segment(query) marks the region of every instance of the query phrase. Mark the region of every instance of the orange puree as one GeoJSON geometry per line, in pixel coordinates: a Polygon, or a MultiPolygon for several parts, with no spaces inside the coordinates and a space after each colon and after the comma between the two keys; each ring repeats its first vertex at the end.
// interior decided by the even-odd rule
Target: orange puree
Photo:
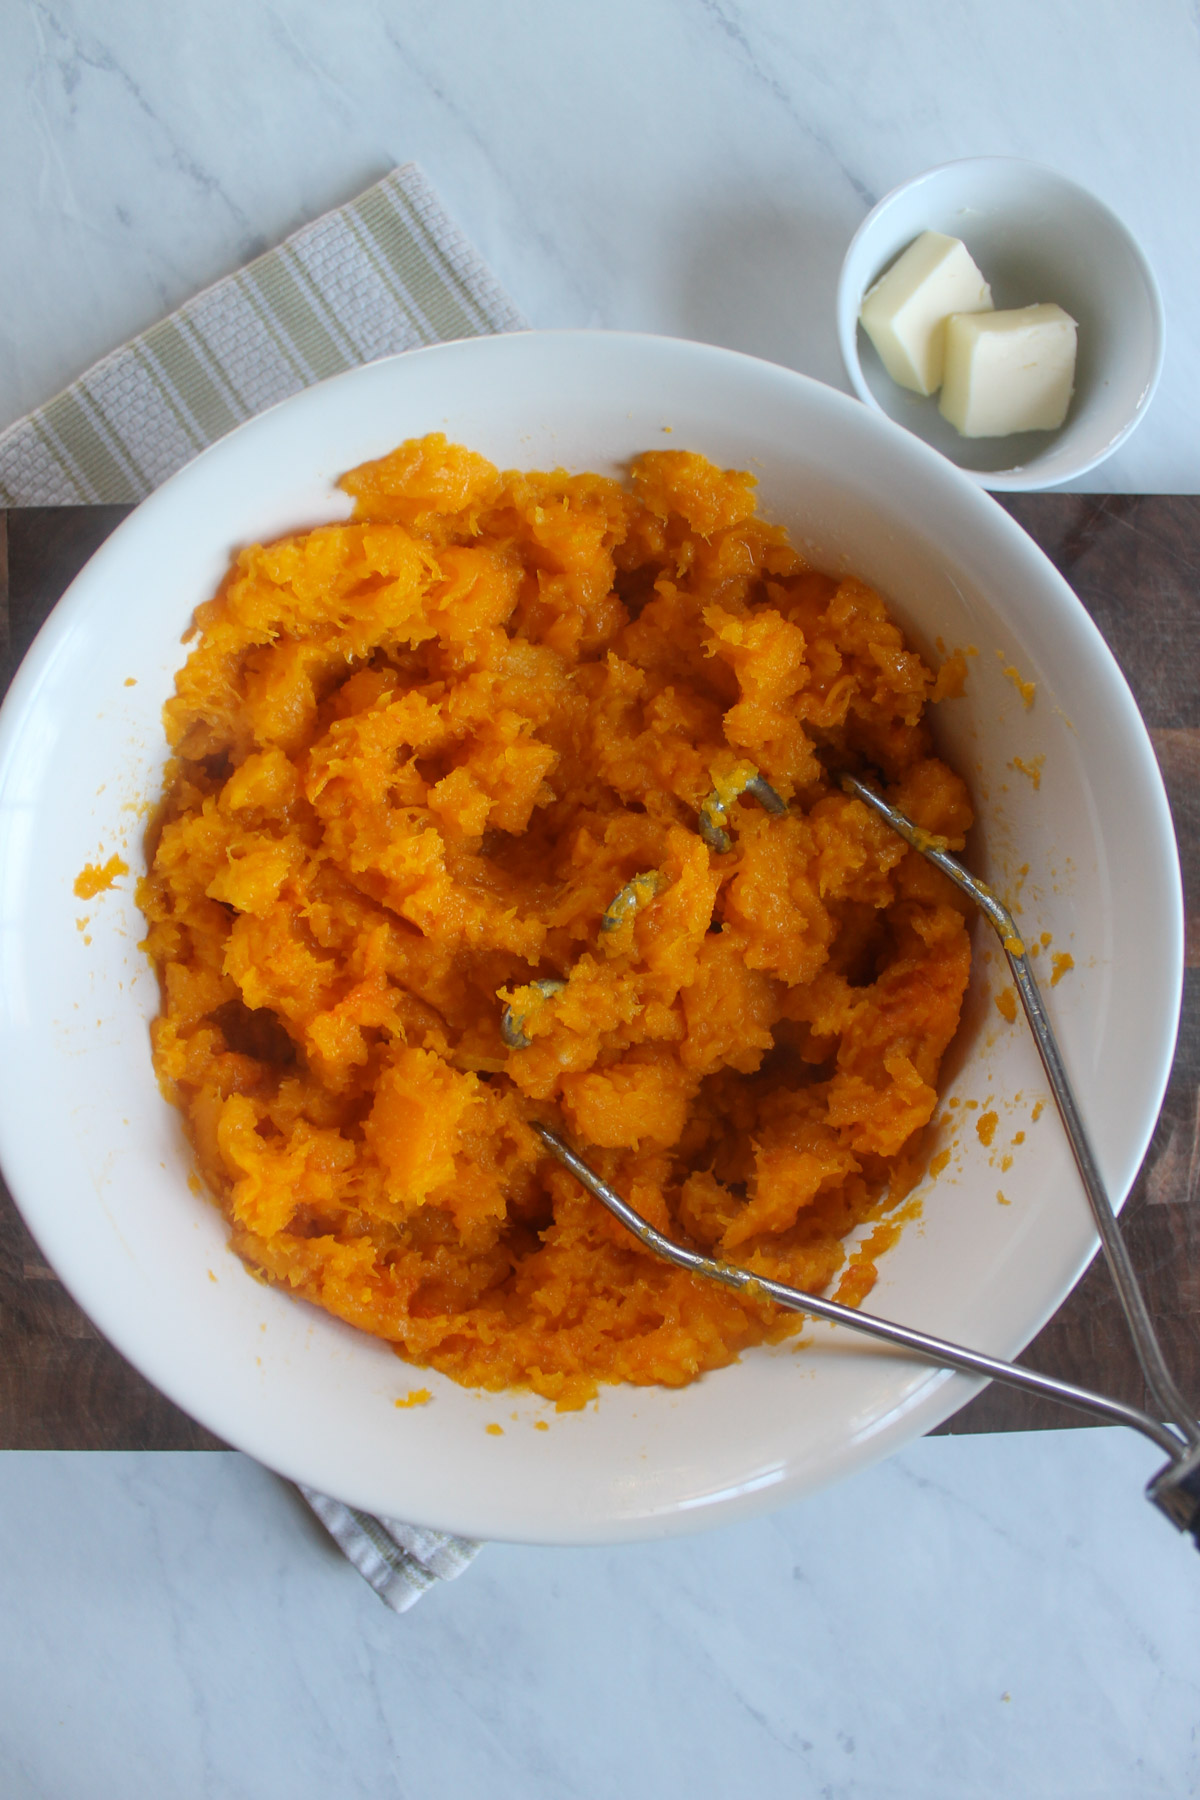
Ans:
{"type": "Polygon", "coordinates": [[[255,1270],[459,1381],[494,1389],[523,1385],[573,1407],[605,1380],[679,1385],[799,1326],[795,1317],[674,1269],[645,1252],[547,1154],[527,1121],[563,1124],[595,1166],[659,1228],[772,1277],[823,1290],[846,1262],[845,1236],[911,1188],[969,971],[968,938],[956,895],[939,873],[827,779],[824,764],[880,771],[892,800],[929,832],[958,848],[971,819],[963,782],[933,756],[925,709],[936,680],[861,581],[817,574],[755,510],[753,478],[673,450],[638,457],[629,488],[594,475],[499,473],[481,457],[433,435],[344,476],[355,518],[245,551],[196,619],[197,638],[165,714],[173,756],[140,895],[164,998],[152,1041],[160,1082],[185,1113],[198,1164],[229,1218],[234,1247],[255,1270]],[[772,814],[745,786],[757,773],[788,806],[772,814]]]}

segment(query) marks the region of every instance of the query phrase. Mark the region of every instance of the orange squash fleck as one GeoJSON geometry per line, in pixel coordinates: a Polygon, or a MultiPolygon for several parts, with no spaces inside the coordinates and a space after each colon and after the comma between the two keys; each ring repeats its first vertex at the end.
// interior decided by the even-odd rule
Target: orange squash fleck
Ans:
{"type": "Polygon", "coordinates": [[[197,623],[165,720],[173,757],[139,895],[164,999],[151,1036],[159,1081],[184,1112],[199,1166],[230,1221],[232,1245],[254,1271],[463,1383],[495,1390],[527,1386],[564,1408],[584,1405],[602,1380],[678,1386],[802,1325],[763,1297],[705,1283],[649,1255],[547,1155],[529,1120],[566,1121],[599,1171],[663,1231],[800,1287],[865,1295],[891,1225],[847,1262],[846,1236],[898,1204],[915,1180],[943,1053],[957,1026],[971,956],[961,903],[946,880],[829,780],[824,760],[881,771],[893,800],[927,832],[960,848],[972,817],[963,782],[934,756],[926,710],[937,684],[872,591],[856,579],[815,573],[756,511],[753,478],[682,451],[639,456],[628,487],[592,474],[509,473],[434,434],[349,473],[354,518],[243,551],[197,623]],[[718,794],[730,847],[717,850],[697,830],[700,807],[718,794]],[[747,770],[760,772],[789,806],[773,817],[743,791],[747,770]]]}
{"type": "Polygon", "coordinates": [[[1004,675],[1014,686],[1020,695],[1026,710],[1032,707],[1036,693],[1036,684],[1023,678],[1017,668],[1006,661],[1003,652],[997,651],[996,654],[1002,665],[1004,675]]]}
{"type": "Polygon", "coordinates": [[[962,697],[968,672],[966,658],[962,650],[955,649],[943,662],[939,668],[931,695],[931,700],[936,703],[944,699],[962,697]]]}
{"type": "Polygon", "coordinates": [[[86,864],[74,881],[73,890],[76,896],[82,899],[91,899],[101,892],[111,889],[119,877],[129,872],[129,865],[115,852],[103,865],[86,864]]]}
{"type": "Polygon", "coordinates": [[[1075,967],[1072,955],[1068,952],[1058,952],[1053,955],[1052,964],[1051,986],[1055,987],[1065,974],[1075,967]]]}

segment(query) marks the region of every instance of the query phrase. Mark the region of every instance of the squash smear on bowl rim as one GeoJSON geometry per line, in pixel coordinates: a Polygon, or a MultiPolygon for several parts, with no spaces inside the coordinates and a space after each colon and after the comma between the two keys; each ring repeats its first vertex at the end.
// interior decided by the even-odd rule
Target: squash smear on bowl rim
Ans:
{"type": "Polygon", "coordinates": [[[753,478],[678,450],[637,457],[628,487],[593,474],[507,473],[435,434],[346,474],[354,518],[245,550],[195,621],[196,640],[165,712],[172,755],[139,895],[163,995],[152,1048],[162,1088],[183,1110],[200,1170],[230,1220],[233,1246],[254,1270],[466,1385],[531,1388],[566,1408],[583,1404],[603,1381],[681,1385],[799,1327],[799,1319],[652,1258],[550,1158],[527,1121],[562,1121],[597,1169],[661,1230],[791,1284],[863,1298],[875,1274],[861,1252],[847,1270],[847,1234],[895,1208],[919,1176],[940,1061],[958,1023],[971,955],[959,897],[938,873],[829,780],[825,766],[874,767],[909,817],[958,848],[972,819],[964,783],[934,755],[926,710],[937,681],[865,584],[815,572],[755,509],[753,478]],[[787,806],[773,815],[753,797],[764,781],[787,806]]]}

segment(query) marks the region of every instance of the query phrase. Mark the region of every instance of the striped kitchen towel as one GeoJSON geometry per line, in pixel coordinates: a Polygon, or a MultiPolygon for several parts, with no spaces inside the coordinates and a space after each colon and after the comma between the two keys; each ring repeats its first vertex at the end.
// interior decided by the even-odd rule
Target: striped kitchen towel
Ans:
{"type": "Polygon", "coordinates": [[[455,1578],[467,1568],[481,1547],[478,1542],[388,1519],[374,1517],[300,1484],[299,1491],[348,1559],[390,1608],[400,1613],[409,1609],[437,1582],[455,1578]]]}
{"type": "MultiPolygon", "coordinates": [[[[525,323],[466,240],[448,219],[419,169],[410,163],[205,292],[131,342],[107,356],[54,399],[0,434],[0,507],[136,502],[234,426],[318,380],[383,356],[440,341],[524,327],[525,323]]],[[[475,1542],[393,1520],[376,1519],[323,1494],[301,1487],[303,1496],[355,1568],[394,1611],[407,1611],[431,1586],[462,1573],[480,1548],[475,1542]]]]}
{"type": "Polygon", "coordinates": [[[522,328],[525,323],[465,238],[447,217],[418,166],[408,163],[355,200],[315,221],[96,364],[62,393],[0,434],[0,506],[137,502],[234,426],[321,379],[380,357],[444,340],[522,328]]]}

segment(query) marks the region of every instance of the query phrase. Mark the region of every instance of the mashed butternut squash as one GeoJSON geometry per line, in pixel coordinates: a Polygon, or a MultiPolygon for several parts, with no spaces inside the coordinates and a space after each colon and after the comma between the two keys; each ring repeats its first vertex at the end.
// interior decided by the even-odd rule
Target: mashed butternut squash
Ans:
{"type": "MultiPolygon", "coordinates": [[[[163,997],[152,1048],[163,1089],[183,1108],[200,1169],[229,1217],[234,1247],[257,1272],[468,1385],[526,1387],[573,1407],[605,1380],[679,1385],[798,1325],[795,1317],[673,1269],[644,1252],[546,1153],[527,1120],[564,1124],[596,1167],[660,1229],[784,1281],[824,1290],[844,1269],[846,1234],[895,1204],[916,1178],[941,1057],[957,1025],[970,959],[962,911],[949,883],[826,777],[826,765],[879,770],[896,805],[958,847],[971,820],[964,784],[933,755],[925,710],[936,681],[867,586],[814,572],[755,508],[753,479],[680,451],[638,457],[629,487],[592,475],[500,473],[480,456],[432,435],[344,476],[354,519],[246,550],[196,620],[197,638],[165,713],[173,757],[140,896],[163,997]]],[[[857,1301],[875,1276],[861,1254],[844,1278],[857,1301]]]]}

